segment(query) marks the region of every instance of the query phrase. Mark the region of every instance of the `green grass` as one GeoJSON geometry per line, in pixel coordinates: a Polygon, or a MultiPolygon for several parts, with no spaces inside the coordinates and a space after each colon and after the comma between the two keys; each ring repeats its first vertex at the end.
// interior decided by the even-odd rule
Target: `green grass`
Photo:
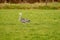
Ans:
{"type": "Polygon", "coordinates": [[[32,9],[26,10],[28,9],[23,10],[19,9],[0,9],[0,40],[60,40],[60,10],[42,10],[36,9],[32,9]],[[25,24],[20,22],[18,19],[19,17],[19,12],[22,12],[23,14],[23,16],[21,17],[26,18],[31,20],[30,23],[25,23],[25,24]]]}

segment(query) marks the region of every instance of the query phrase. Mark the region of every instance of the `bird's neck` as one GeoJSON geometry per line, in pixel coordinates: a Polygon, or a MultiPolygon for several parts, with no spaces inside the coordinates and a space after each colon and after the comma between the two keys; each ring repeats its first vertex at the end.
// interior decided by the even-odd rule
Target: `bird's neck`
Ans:
{"type": "Polygon", "coordinates": [[[20,15],[19,17],[21,20],[22,16],[22,15],[20,15]]]}

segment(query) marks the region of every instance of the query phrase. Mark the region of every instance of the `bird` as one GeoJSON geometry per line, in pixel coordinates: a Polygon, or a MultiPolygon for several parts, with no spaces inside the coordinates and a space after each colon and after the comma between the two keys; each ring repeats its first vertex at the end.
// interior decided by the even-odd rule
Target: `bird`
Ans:
{"type": "Polygon", "coordinates": [[[22,13],[19,13],[19,21],[23,23],[29,23],[31,21],[29,19],[23,18],[22,17],[22,13]]]}

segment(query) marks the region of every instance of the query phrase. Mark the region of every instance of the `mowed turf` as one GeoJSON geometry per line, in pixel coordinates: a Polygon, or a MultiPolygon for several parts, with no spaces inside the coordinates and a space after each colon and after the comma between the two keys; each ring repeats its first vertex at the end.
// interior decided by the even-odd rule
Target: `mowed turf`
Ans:
{"type": "Polygon", "coordinates": [[[22,10],[24,9],[20,10],[22,9],[0,9],[0,40],[60,40],[60,10],[46,10],[32,9],[28,9],[22,10]],[[19,19],[19,14],[20,12],[23,13],[22,17],[30,20],[30,22],[28,23],[21,23],[19,19]]]}

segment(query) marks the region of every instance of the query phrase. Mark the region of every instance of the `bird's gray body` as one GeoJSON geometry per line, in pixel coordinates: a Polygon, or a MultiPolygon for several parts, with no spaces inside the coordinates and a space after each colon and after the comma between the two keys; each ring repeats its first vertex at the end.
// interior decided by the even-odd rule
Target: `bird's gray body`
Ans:
{"type": "Polygon", "coordinates": [[[23,23],[27,23],[31,21],[25,18],[22,18],[22,13],[20,13],[19,20],[23,23]]]}
{"type": "Polygon", "coordinates": [[[23,23],[27,23],[31,21],[30,20],[23,18],[22,18],[19,20],[23,23]]]}

